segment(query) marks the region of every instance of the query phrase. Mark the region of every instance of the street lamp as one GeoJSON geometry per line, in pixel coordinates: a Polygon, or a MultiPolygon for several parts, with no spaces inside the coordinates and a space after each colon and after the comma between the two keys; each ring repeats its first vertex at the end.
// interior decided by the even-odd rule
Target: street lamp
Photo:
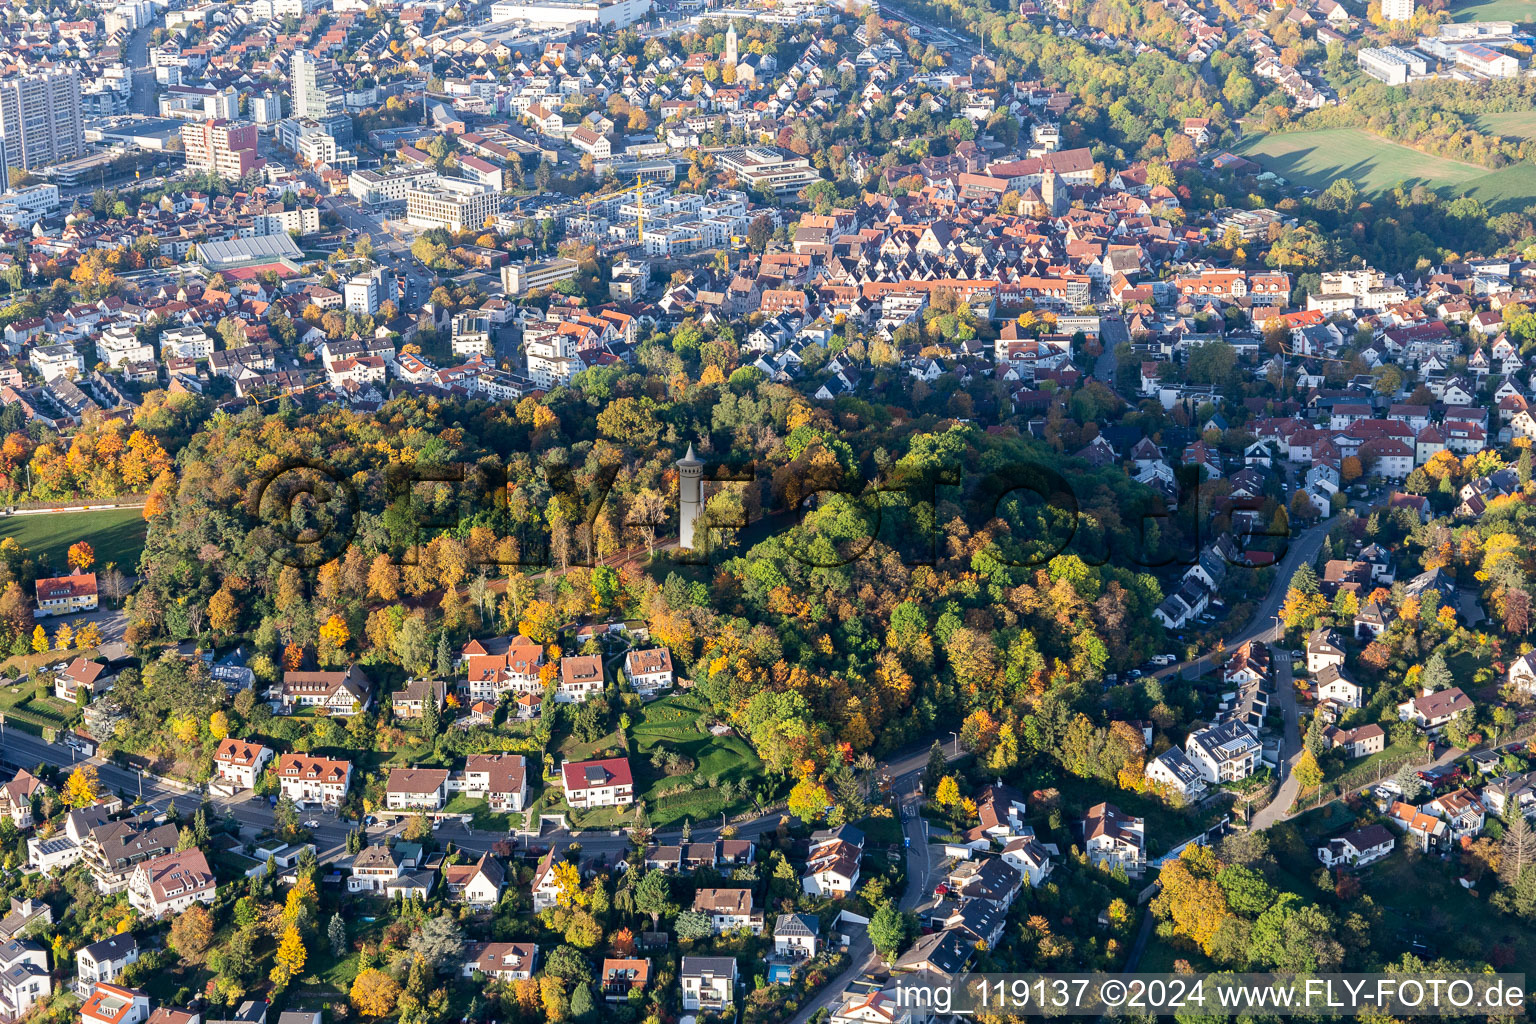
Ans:
{"type": "Polygon", "coordinates": [[[958,733],[955,731],[951,731],[951,735],[954,740],[954,757],[958,758],[960,751],[958,740],[958,733]]]}

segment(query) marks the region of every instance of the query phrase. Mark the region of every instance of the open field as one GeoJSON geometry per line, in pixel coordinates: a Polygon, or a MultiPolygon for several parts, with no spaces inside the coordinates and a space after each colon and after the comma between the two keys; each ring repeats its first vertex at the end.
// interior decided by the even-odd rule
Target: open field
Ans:
{"type": "MultiPolygon", "coordinates": [[[[1411,186],[1420,184],[1443,191],[1448,195],[1468,194],[1484,203],[1494,213],[1523,210],[1536,194],[1536,166],[1520,164],[1493,171],[1480,166],[1433,155],[1427,155],[1354,127],[1255,136],[1245,140],[1235,150],[1292,182],[1322,190],[1341,176],[1351,178],[1364,192],[1383,192],[1403,183],[1411,186]]],[[[1488,129],[1509,135],[1536,133],[1536,113],[1487,114],[1488,129]]]]}
{"type": "Polygon", "coordinates": [[[1528,23],[1536,21],[1536,8],[1527,0],[1458,0],[1453,6],[1453,21],[1458,22],[1483,21],[1512,21],[1528,23]]]}
{"type": "Polygon", "coordinates": [[[1237,151],[1292,182],[1323,189],[1340,177],[1349,177],[1365,192],[1389,190],[1401,182],[1437,187],[1462,185],[1491,172],[1480,166],[1423,154],[1353,127],[1258,136],[1242,142],[1237,151]]]}
{"type": "Polygon", "coordinates": [[[1485,133],[1498,134],[1509,137],[1527,139],[1536,138],[1536,111],[1520,111],[1516,112],[1490,113],[1478,116],[1474,122],[1477,128],[1485,133]]]}
{"type": "Polygon", "coordinates": [[[41,561],[60,571],[65,571],[67,547],[79,540],[87,540],[94,549],[97,569],[114,562],[123,573],[134,574],[144,545],[146,526],[139,507],[82,512],[17,515],[0,519],[0,538],[12,537],[41,561]]]}

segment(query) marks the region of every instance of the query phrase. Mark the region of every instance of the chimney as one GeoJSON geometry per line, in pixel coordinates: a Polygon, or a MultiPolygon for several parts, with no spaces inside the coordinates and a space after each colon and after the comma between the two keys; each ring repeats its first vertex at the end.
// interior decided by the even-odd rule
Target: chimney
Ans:
{"type": "Polygon", "coordinates": [[[1434,687],[1426,684],[1422,688],[1422,696],[1427,697],[1431,696],[1435,691],[1434,687]]]}

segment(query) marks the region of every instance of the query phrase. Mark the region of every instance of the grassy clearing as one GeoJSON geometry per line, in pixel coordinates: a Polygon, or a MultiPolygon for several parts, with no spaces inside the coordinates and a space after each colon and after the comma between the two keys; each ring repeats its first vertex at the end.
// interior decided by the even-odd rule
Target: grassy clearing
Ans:
{"type": "Polygon", "coordinates": [[[141,509],[130,508],[85,512],[18,515],[0,519],[0,539],[11,537],[42,561],[61,571],[65,568],[67,548],[78,540],[87,540],[94,549],[97,568],[113,562],[125,573],[134,573],[144,546],[146,528],[141,509]]]}

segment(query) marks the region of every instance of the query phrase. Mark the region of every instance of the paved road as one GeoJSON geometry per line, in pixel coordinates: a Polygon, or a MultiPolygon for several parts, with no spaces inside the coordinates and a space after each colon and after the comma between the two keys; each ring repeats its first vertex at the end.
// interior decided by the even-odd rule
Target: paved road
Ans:
{"type": "MultiPolygon", "coordinates": [[[[1259,603],[1248,623],[1237,635],[1226,640],[1225,649],[1230,650],[1251,639],[1273,640],[1276,636],[1274,619],[1283,604],[1290,579],[1302,563],[1314,560],[1335,521],[1327,519],[1304,531],[1293,539],[1280,563],[1269,591],[1259,603]]],[[[1212,651],[1191,660],[1162,668],[1151,674],[1160,678],[1180,672],[1185,678],[1197,678],[1212,667],[1212,659],[1218,662],[1225,656],[1212,651]]]]}
{"type": "MultiPolygon", "coordinates": [[[[928,844],[926,822],[919,813],[922,800],[915,787],[919,771],[905,776],[901,789],[896,789],[899,807],[911,815],[904,827],[904,835],[909,843],[906,854],[907,879],[906,888],[898,904],[903,911],[912,912],[929,900],[934,884],[934,872],[943,862],[943,856],[936,857],[928,844]]],[[[859,925],[849,949],[850,964],[843,972],[821,988],[793,1019],[792,1024],[803,1024],[820,1009],[829,1008],[839,1000],[851,983],[864,973],[878,969],[881,963],[863,927],[859,925]]]]}
{"type": "Polygon", "coordinates": [[[1277,757],[1277,768],[1281,782],[1275,796],[1254,815],[1250,825],[1251,829],[1265,829],[1280,821],[1299,795],[1300,783],[1293,771],[1303,749],[1299,726],[1299,715],[1295,698],[1295,684],[1289,652],[1280,650],[1274,660],[1277,665],[1276,682],[1276,698],[1284,716],[1284,731],[1277,757]]]}
{"type": "Polygon", "coordinates": [[[154,69],[149,66],[148,49],[149,37],[155,25],[151,24],[141,28],[130,36],[125,47],[126,62],[132,73],[132,94],[130,105],[132,112],[152,116],[158,113],[154,69]]]}
{"type": "MultiPolygon", "coordinates": [[[[51,743],[15,727],[0,727],[0,761],[11,767],[32,767],[44,763],[66,768],[86,760],[95,765],[102,784],[132,800],[141,794],[145,802],[161,812],[175,799],[181,812],[188,810],[202,797],[170,781],[99,758],[85,759],[64,743],[51,743]]],[[[625,855],[631,846],[627,831],[572,831],[563,829],[550,832],[533,841],[541,847],[562,849],[579,842],[584,855],[616,861],[625,855]]],[[[274,826],[273,810],[265,800],[253,797],[248,791],[231,798],[212,796],[207,800],[220,816],[231,814],[243,827],[258,831],[274,826]]],[[[914,745],[882,764],[895,794],[914,794],[932,743],[932,736],[925,745],[914,745]]],[[[322,861],[344,854],[346,836],[355,823],[340,820],[332,812],[304,811],[300,817],[320,823],[310,830],[322,861]]],[[[438,840],[477,853],[489,851],[494,844],[511,839],[504,833],[472,830],[455,822],[445,822],[437,832],[438,840]]],[[[755,838],[777,829],[784,812],[774,811],[747,821],[733,823],[740,838],[755,838]]],[[[695,842],[718,838],[722,825],[695,823],[692,832],[695,842]]],[[[403,828],[403,819],[389,828],[375,827],[368,832],[372,838],[403,828]]],[[[679,838],[680,828],[657,831],[657,840],[679,838]]],[[[945,750],[951,760],[959,755],[952,747],[945,750]]]]}

